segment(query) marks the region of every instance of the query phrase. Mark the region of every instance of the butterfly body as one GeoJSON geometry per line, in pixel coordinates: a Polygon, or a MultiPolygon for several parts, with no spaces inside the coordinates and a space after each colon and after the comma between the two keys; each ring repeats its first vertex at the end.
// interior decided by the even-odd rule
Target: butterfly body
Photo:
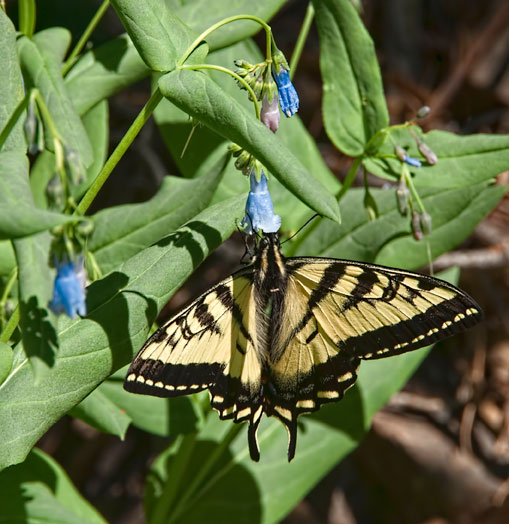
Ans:
{"type": "Polygon", "coordinates": [[[375,265],[335,259],[306,257],[284,258],[280,251],[278,237],[276,233],[264,235],[259,243],[253,263],[212,288],[156,331],[140,350],[129,369],[124,386],[129,391],[167,397],[179,396],[209,389],[212,406],[222,418],[249,422],[248,439],[251,458],[258,461],[259,453],[256,435],[262,413],[278,418],[286,427],[289,435],[288,458],[293,458],[296,446],[298,415],[318,410],[322,404],[340,400],[347,389],[354,384],[361,359],[381,358],[416,349],[463,330],[479,321],[482,315],[480,308],[467,294],[447,283],[431,277],[375,265]]]}

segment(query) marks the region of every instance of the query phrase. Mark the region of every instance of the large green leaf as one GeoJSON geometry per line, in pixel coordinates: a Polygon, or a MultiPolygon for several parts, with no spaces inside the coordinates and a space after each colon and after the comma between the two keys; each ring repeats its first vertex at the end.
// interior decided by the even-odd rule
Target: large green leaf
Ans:
{"type": "MultiPolygon", "coordinates": [[[[437,155],[439,161],[434,165],[429,165],[418,151],[416,142],[410,133],[405,130],[397,130],[390,132],[396,143],[408,151],[411,156],[421,159],[424,165],[420,168],[410,168],[414,173],[414,184],[419,187],[439,187],[443,188],[473,185],[491,179],[506,169],[509,164],[509,135],[495,135],[479,134],[467,136],[462,136],[444,131],[434,130],[424,134],[415,126],[415,131],[421,136],[423,140],[437,155]]],[[[364,158],[363,163],[367,170],[379,176],[393,180],[399,177],[401,170],[401,161],[396,158],[392,141],[387,140],[374,156],[364,158]]]]}
{"type": "Polygon", "coordinates": [[[251,153],[290,191],[318,213],[339,222],[339,208],[333,196],[325,190],[321,184],[310,175],[308,171],[280,139],[265,126],[251,115],[234,99],[230,96],[205,74],[187,70],[182,70],[169,73],[161,77],[158,83],[162,93],[178,107],[212,129],[220,135],[236,143],[251,153]]]}
{"type": "Polygon", "coordinates": [[[69,411],[69,414],[82,420],[91,426],[103,432],[112,434],[124,439],[128,427],[131,421],[129,415],[98,388],[69,411]]]}
{"type": "MultiPolygon", "coordinates": [[[[18,39],[18,50],[25,80],[26,88],[33,87],[37,88],[45,102],[58,133],[67,147],[78,153],[83,166],[88,167],[92,161],[92,149],[86,131],[67,91],[61,73],[61,63],[58,59],[59,47],[55,49],[46,44],[47,38],[41,39],[45,42],[39,46],[36,41],[32,41],[25,37],[18,39]]],[[[53,151],[52,136],[45,121],[46,148],[53,151]]]]}
{"type": "Polygon", "coordinates": [[[323,83],[323,116],[325,129],[332,142],[344,153],[353,156],[360,155],[370,138],[379,130],[387,126],[389,122],[389,118],[384,96],[380,71],[373,43],[360,18],[350,0],[313,0],[320,42],[320,67],[323,83]]]}
{"type": "Polygon", "coordinates": [[[58,348],[52,368],[35,383],[33,373],[18,347],[12,371],[0,388],[0,442],[0,468],[22,461],[35,443],[57,420],[79,402],[113,372],[128,363],[145,339],[150,326],[161,308],[206,256],[231,234],[236,220],[243,215],[244,197],[236,197],[202,212],[177,231],[153,246],[142,251],[101,280],[95,282],[88,288],[87,303],[89,313],[86,318],[77,320],[60,317],[57,332],[58,348]]]}
{"type": "Polygon", "coordinates": [[[126,365],[115,373],[100,385],[90,396],[94,396],[98,392],[107,398],[118,407],[124,410],[130,418],[133,425],[148,432],[162,436],[185,434],[196,430],[198,420],[191,397],[181,397],[173,399],[131,394],[122,387],[128,369],[126,365]]]}
{"type": "MultiPolygon", "coordinates": [[[[111,0],[112,5],[117,13],[140,55],[147,65],[154,71],[170,71],[174,69],[176,62],[183,54],[198,35],[183,23],[168,7],[166,3],[159,0],[146,0],[142,2],[135,0],[111,0]]],[[[204,43],[194,52],[190,62],[194,60],[202,62],[207,53],[207,47],[204,43]]]]}
{"type": "Polygon", "coordinates": [[[124,34],[103,44],[83,54],[65,77],[65,83],[68,91],[79,114],[83,114],[100,101],[109,97],[129,85],[149,75],[150,70],[140,57],[128,35],[124,34]]]}
{"type": "MultiPolygon", "coordinates": [[[[167,100],[163,100],[155,110],[155,117],[167,146],[171,152],[174,160],[185,177],[195,177],[206,171],[223,156],[229,142],[204,126],[196,126],[184,156],[182,152],[188,135],[192,128],[188,115],[167,100]]],[[[308,170],[313,177],[319,180],[330,193],[336,193],[340,185],[325,164],[312,137],[307,131],[297,115],[289,119],[283,118],[277,134],[308,170]]],[[[308,206],[289,192],[273,177],[270,182],[270,190],[276,212],[282,216],[282,230],[297,230],[312,213],[308,206]]],[[[247,40],[210,54],[208,58],[211,63],[231,68],[235,59],[241,58],[254,63],[264,60],[259,50],[252,40],[247,40]]],[[[232,161],[227,167],[223,178],[213,198],[213,202],[218,202],[233,195],[245,192],[248,185],[246,179],[234,166],[232,161]]],[[[247,109],[252,109],[252,103],[248,99],[246,91],[240,90],[235,81],[226,74],[211,70],[211,77],[224,91],[247,109]]]]}
{"type": "MultiPolygon", "coordinates": [[[[220,20],[238,15],[252,15],[268,22],[283,5],[286,0],[259,0],[255,2],[251,0],[230,0],[226,2],[211,2],[207,0],[193,0],[189,1],[175,0],[166,0],[168,4],[181,19],[199,34],[220,20]]],[[[222,27],[208,36],[206,40],[211,50],[222,48],[242,40],[255,34],[261,30],[261,26],[254,21],[238,20],[222,27]]]]}
{"type": "MultiPolygon", "coordinates": [[[[418,242],[412,238],[409,217],[402,217],[398,212],[394,190],[370,190],[376,199],[379,212],[378,220],[370,220],[363,208],[364,191],[360,189],[351,189],[342,200],[345,218],[341,226],[324,219],[299,246],[297,250],[297,255],[317,255],[380,263],[408,269],[413,269],[426,264],[428,259],[425,240],[418,242]]],[[[464,240],[487,213],[493,209],[506,191],[502,186],[480,185],[448,190],[427,188],[420,191],[421,198],[433,221],[433,228],[429,240],[433,258],[453,248],[464,240]]]]}
{"type": "Polygon", "coordinates": [[[142,249],[151,245],[172,232],[207,206],[222,176],[227,157],[223,159],[211,172],[195,180],[188,180],[176,177],[165,177],[157,194],[149,201],[139,204],[134,204],[112,207],[99,212],[94,217],[94,233],[90,240],[89,246],[104,274],[142,249]]]}
{"type": "Polygon", "coordinates": [[[11,523],[18,522],[37,524],[42,522],[66,524],[107,524],[101,516],[80,494],[60,465],[49,456],[36,448],[29,455],[24,463],[9,468],[0,473],[0,505],[2,509],[2,521],[11,523]]]}
{"type": "MultiPolygon", "coordinates": [[[[16,48],[16,37],[15,30],[9,18],[3,9],[0,9],[0,49],[2,50],[0,54],[0,66],[2,73],[2,78],[0,82],[0,130],[2,130],[11,116],[18,104],[24,98],[23,86],[16,48]]],[[[25,150],[25,141],[23,135],[23,122],[21,117],[10,133],[6,141],[2,147],[2,151],[25,150]]]]}
{"type": "Polygon", "coordinates": [[[54,365],[55,355],[58,345],[57,338],[54,326],[55,316],[49,311],[47,306],[52,297],[54,271],[50,270],[48,263],[51,237],[46,232],[41,234],[13,241],[14,250],[18,267],[18,294],[20,309],[20,325],[24,351],[30,362],[36,382],[45,374],[49,372],[50,367],[54,365]]]}
{"type": "Polygon", "coordinates": [[[1,151],[0,156],[0,239],[17,238],[28,236],[67,222],[76,221],[75,217],[39,209],[34,206],[28,180],[28,160],[24,153],[13,151],[1,151]]]}

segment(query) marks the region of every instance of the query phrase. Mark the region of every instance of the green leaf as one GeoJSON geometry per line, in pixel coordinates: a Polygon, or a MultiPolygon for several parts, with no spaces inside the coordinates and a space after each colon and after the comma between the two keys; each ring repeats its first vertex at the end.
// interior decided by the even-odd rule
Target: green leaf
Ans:
{"type": "MultiPolygon", "coordinates": [[[[84,127],[68,94],[61,73],[61,63],[47,46],[38,47],[34,42],[22,36],[18,41],[18,50],[23,70],[26,88],[36,87],[39,91],[47,106],[52,119],[59,134],[67,147],[77,152],[84,166],[88,167],[92,161],[92,149],[84,127]]],[[[46,146],[50,151],[54,150],[51,133],[47,126],[45,121],[45,132],[46,146]]]]}
{"type": "Polygon", "coordinates": [[[78,186],[70,187],[76,201],[84,194],[100,171],[105,163],[108,151],[109,143],[109,115],[108,102],[105,99],[97,104],[83,115],[82,120],[93,150],[93,163],[88,167],[85,178],[85,181],[78,186]]]}
{"type": "Polygon", "coordinates": [[[15,266],[15,259],[11,241],[0,241],[0,276],[8,276],[12,270],[15,266]]]}
{"type": "Polygon", "coordinates": [[[360,156],[370,138],[379,130],[387,126],[389,122],[389,118],[384,96],[381,76],[373,43],[360,18],[350,0],[313,0],[320,42],[320,67],[323,83],[323,116],[325,129],[329,137],[339,150],[350,156],[360,156]]]}
{"type": "MultiPolygon", "coordinates": [[[[196,126],[185,153],[181,155],[188,136],[192,128],[187,114],[165,99],[157,107],[154,114],[164,140],[181,172],[187,177],[195,177],[206,171],[223,156],[229,142],[204,126],[196,126]]],[[[330,193],[336,193],[341,185],[326,166],[317,148],[314,140],[307,131],[297,115],[289,119],[283,118],[277,134],[308,170],[310,174],[321,182],[330,193]]],[[[270,180],[270,190],[276,213],[282,216],[282,231],[296,231],[313,212],[305,204],[282,186],[273,176],[270,180]]],[[[225,67],[231,67],[236,58],[241,57],[253,63],[260,62],[263,58],[255,43],[251,39],[210,54],[209,62],[225,67]]],[[[247,179],[231,163],[227,167],[223,178],[213,198],[214,203],[246,191],[248,187],[247,179]]],[[[252,108],[252,103],[248,99],[246,91],[240,90],[235,81],[230,77],[221,72],[211,71],[211,77],[222,89],[227,94],[235,99],[248,110],[252,108]]]]}
{"type": "MultiPolygon", "coordinates": [[[[207,0],[194,0],[190,2],[181,2],[181,0],[169,0],[168,3],[178,17],[199,34],[220,20],[238,15],[252,15],[268,22],[284,4],[286,0],[259,0],[255,2],[251,0],[231,0],[227,2],[211,2],[207,0]]],[[[252,36],[261,30],[261,26],[254,21],[238,20],[222,27],[208,36],[206,40],[211,50],[223,48],[252,36]]]]}
{"type": "Polygon", "coordinates": [[[28,160],[25,155],[12,151],[0,152],[0,239],[18,238],[34,234],[68,222],[76,221],[75,217],[39,209],[34,206],[28,182],[28,160]]]}
{"type": "Polygon", "coordinates": [[[69,414],[84,421],[91,426],[103,432],[112,434],[117,436],[123,440],[131,419],[128,414],[115,403],[110,400],[101,390],[97,389],[83,399],[80,403],[70,410],[69,414]]]}
{"type": "Polygon", "coordinates": [[[69,95],[72,99],[77,111],[81,116],[100,101],[108,98],[122,89],[148,76],[150,70],[141,58],[128,35],[124,34],[103,44],[83,54],[65,77],[65,82],[69,95]]]}
{"type": "MultiPolygon", "coordinates": [[[[196,431],[198,419],[190,397],[181,397],[173,399],[130,394],[122,386],[129,366],[125,366],[102,383],[96,391],[100,392],[117,406],[124,410],[136,427],[156,435],[165,436],[184,434],[196,431]]],[[[91,396],[96,395],[94,391],[91,396]]]]}
{"type": "Polygon", "coordinates": [[[51,27],[35,34],[31,40],[36,44],[44,56],[51,55],[60,63],[62,63],[65,57],[71,42],[72,37],[71,33],[68,29],[61,27],[51,27]]]}
{"type": "MultiPolygon", "coordinates": [[[[351,188],[342,201],[345,218],[341,226],[324,219],[299,246],[296,252],[300,255],[307,255],[333,257],[379,263],[409,269],[420,267],[428,262],[425,241],[416,242],[411,235],[410,217],[402,217],[397,210],[395,190],[370,190],[376,199],[380,216],[375,220],[369,220],[363,208],[364,190],[351,188]]],[[[421,199],[433,222],[432,232],[429,238],[432,256],[436,257],[461,243],[489,211],[493,209],[506,190],[500,186],[487,187],[486,183],[466,188],[450,189],[427,188],[420,191],[421,199]]]]}
{"type": "Polygon", "coordinates": [[[144,248],[149,246],[166,236],[204,209],[208,204],[222,176],[227,158],[223,158],[211,172],[195,180],[188,180],[176,177],[165,177],[157,194],[147,202],[113,207],[98,212],[94,217],[94,231],[89,244],[89,249],[93,252],[102,271],[106,273],[144,248]]]}
{"type": "Polygon", "coordinates": [[[0,473],[0,505],[2,509],[2,519],[6,522],[24,522],[34,524],[42,522],[68,524],[106,524],[106,522],[96,510],[82,497],[60,465],[36,447],[29,455],[24,463],[9,468],[0,473]]]}
{"type": "Polygon", "coordinates": [[[222,136],[233,141],[251,153],[290,191],[318,213],[337,221],[340,220],[338,205],[333,196],[326,191],[320,183],[313,179],[307,170],[277,136],[264,125],[247,113],[241,105],[228,95],[213,81],[205,74],[193,71],[182,70],[169,73],[160,78],[158,83],[162,93],[178,107],[209,127],[222,136]]]}
{"type": "Polygon", "coordinates": [[[3,382],[10,372],[12,367],[13,357],[13,351],[11,347],[7,344],[3,342],[0,342],[0,384],[3,382]]]}
{"type": "MultiPolygon", "coordinates": [[[[2,50],[0,54],[0,69],[2,72],[2,80],[0,83],[0,131],[4,127],[19,103],[24,97],[22,78],[16,47],[16,33],[11,21],[3,9],[0,9],[0,49],[2,50]]],[[[26,148],[25,141],[23,134],[23,119],[20,118],[10,133],[6,141],[2,147],[2,152],[17,150],[24,152],[26,148]]]]}
{"type": "Polygon", "coordinates": [[[54,365],[58,341],[54,326],[55,316],[48,310],[47,306],[52,297],[53,285],[53,275],[48,264],[51,238],[49,234],[43,233],[38,235],[13,241],[14,250],[18,267],[18,275],[20,315],[20,326],[24,350],[29,360],[33,370],[36,382],[45,374],[49,373],[50,368],[54,365]]]}
{"type": "MultiPolygon", "coordinates": [[[[112,0],[111,3],[140,55],[147,65],[154,71],[169,71],[174,69],[176,62],[188,48],[198,35],[188,28],[170,9],[165,2],[158,0],[146,0],[142,2],[135,0],[112,0]]],[[[190,64],[195,60],[199,63],[204,60],[207,53],[207,44],[203,44],[194,52],[190,64]]]]}
{"type": "MultiPolygon", "coordinates": [[[[423,134],[417,126],[413,128],[422,139],[437,155],[438,161],[434,166],[428,165],[418,150],[415,140],[407,130],[392,130],[391,135],[396,143],[408,151],[410,156],[421,159],[424,165],[420,168],[409,167],[414,174],[414,184],[418,187],[459,187],[473,185],[491,179],[506,169],[509,164],[509,135],[494,135],[478,134],[467,136],[462,136],[444,131],[436,130],[423,134]]],[[[367,170],[378,176],[392,180],[399,178],[401,170],[401,161],[396,158],[392,142],[387,140],[375,156],[364,158],[363,163],[367,170]]]]}
{"type": "Polygon", "coordinates": [[[59,316],[58,333],[59,347],[53,367],[35,384],[33,374],[26,359],[19,357],[11,373],[0,387],[0,420],[5,421],[0,426],[0,468],[23,460],[32,447],[53,424],[101,383],[111,373],[128,363],[145,340],[148,330],[160,309],[206,256],[230,235],[234,228],[235,220],[243,215],[245,197],[237,197],[208,209],[156,245],[144,250],[124,263],[119,269],[88,287],[87,300],[88,314],[85,319],[74,320],[59,316]]]}

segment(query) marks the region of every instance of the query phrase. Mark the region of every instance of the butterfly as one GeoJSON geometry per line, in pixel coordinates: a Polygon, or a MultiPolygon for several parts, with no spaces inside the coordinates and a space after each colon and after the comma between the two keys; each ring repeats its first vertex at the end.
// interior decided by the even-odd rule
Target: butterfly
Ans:
{"type": "Polygon", "coordinates": [[[256,462],[261,458],[256,435],[263,414],[278,418],[288,430],[288,461],[295,457],[298,415],[318,410],[323,404],[338,401],[355,382],[360,361],[392,356],[425,346],[471,327],[482,318],[482,310],[471,297],[451,284],[429,276],[372,264],[329,258],[300,257],[286,258],[281,254],[278,233],[269,233],[259,238],[252,264],[240,270],[210,289],[156,331],[142,347],[130,366],[124,384],[127,391],[164,397],[175,397],[208,389],[212,406],[222,419],[232,419],[237,423],[247,421],[250,457],[256,462]]]}

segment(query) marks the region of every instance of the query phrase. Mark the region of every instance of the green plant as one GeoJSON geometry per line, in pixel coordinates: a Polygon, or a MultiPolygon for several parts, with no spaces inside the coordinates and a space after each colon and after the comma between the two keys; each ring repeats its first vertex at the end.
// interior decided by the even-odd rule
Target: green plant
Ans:
{"type": "MultiPolygon", "coordinates": [[[[2,69],[0,123],[0,275],[2,279],[2,333],[0,337],[0,464],[5,470],[0,475],[3,513],[13,518],[52,519],[67,522],[103,522],[102,518],[82,499],[54,460],[33,448],[40,437],[67,412],[121,438],[130,423],[168,439],[169,447],[157,458],[147,479],[146,504],[148,522],[245,521],[276,522],[362,439],[375,412],[400,388],[425,356],[425,350],[362,365],[359,382],[342,401],[300,421],[299,451],[290,466],[285,459],[286,436],[277,421],[263,421],[259,434],[263,458],[260,464],[250,462],[243,428],[222,422],[197,399],[168,400],[133,396],[121,389],[126,367],[144,340],[159,311],[205,257],[231,234],[243,213],[249,183],[234,167],[227,149],[231,141],[258,160],[268,170],[275,209],[282,218],[282,231],[295,231],[314,211],[323,216],[288,245],[288,253],[342,257],[414,269],[459,244],[497,203],[506,189],[491,182],[508,165],[509,136],[478,135],[463,137],[442,131],[423,133],[414,122],[390,126],[379,69],[371,40],[349,0],[313,0],[320,41],[320,63],[324,88],[323,115],[327,134],[337,148],[355,159],[342,187],[326,167],[313,141],[296,115],[282,122],[276,135],[259,122],[260,110],[231,77],[233,60],[242,59],[256,64],[264,59],[250,38],[261,26],[266,32],[266,58],[274,38],[266,22],[284,2],[280,0],[258,2],[258,16],[243,16],[253,2],[238,2],[234,13],[228,2],[196,2],[114,0],[110,1],[128,33],[84,53],[83,46],[98,20],[94,18],[80,43],[67,55],[71,35],[57,26],[34,34],[35,2],[21,1],[19,35],[5,12],[0,9],[0,33],[2,69]],[[152,113],[183,177],[166,177],[157,195],[146,203],[108,208],[91,216],[92,232],[83,216],[128,147],[152,113]],[[94,282],[88,287],[86,318],[57,317],[48,309],[53,287],[51,239],[63,239],[63,249],[85,249],[94,282]],[[124,87],[151,74],[154,88],[146,105],[111,156],[106,161],[108,118],[106,99],[124,87]],[[423,242],[413,239],[411,218],[401,213],[393,190],[349,189],[359,168],[394,182],[404,181],[416,213],[431,215],[433,227],[423,242]],[[409,171],[395,151],[395,144],[424,164],[409,171]],[[418,141],[423,141],[438,157],[436,164],[426,163],[418,141]],[[27,146],[40,150],[29,174],[27,146]],[[199,124],[181,158],[190,130],[189,115],[199,124]],[[173,424],[149,414],[169,412],[173,424]],[[54,179],[64,198],[48,191],[54,179]]],[[[290,63],[294,73],[312,14],[311,7],[290,63]]],[[[109,3],[103,2],[98,19],[109,3]]]]}

